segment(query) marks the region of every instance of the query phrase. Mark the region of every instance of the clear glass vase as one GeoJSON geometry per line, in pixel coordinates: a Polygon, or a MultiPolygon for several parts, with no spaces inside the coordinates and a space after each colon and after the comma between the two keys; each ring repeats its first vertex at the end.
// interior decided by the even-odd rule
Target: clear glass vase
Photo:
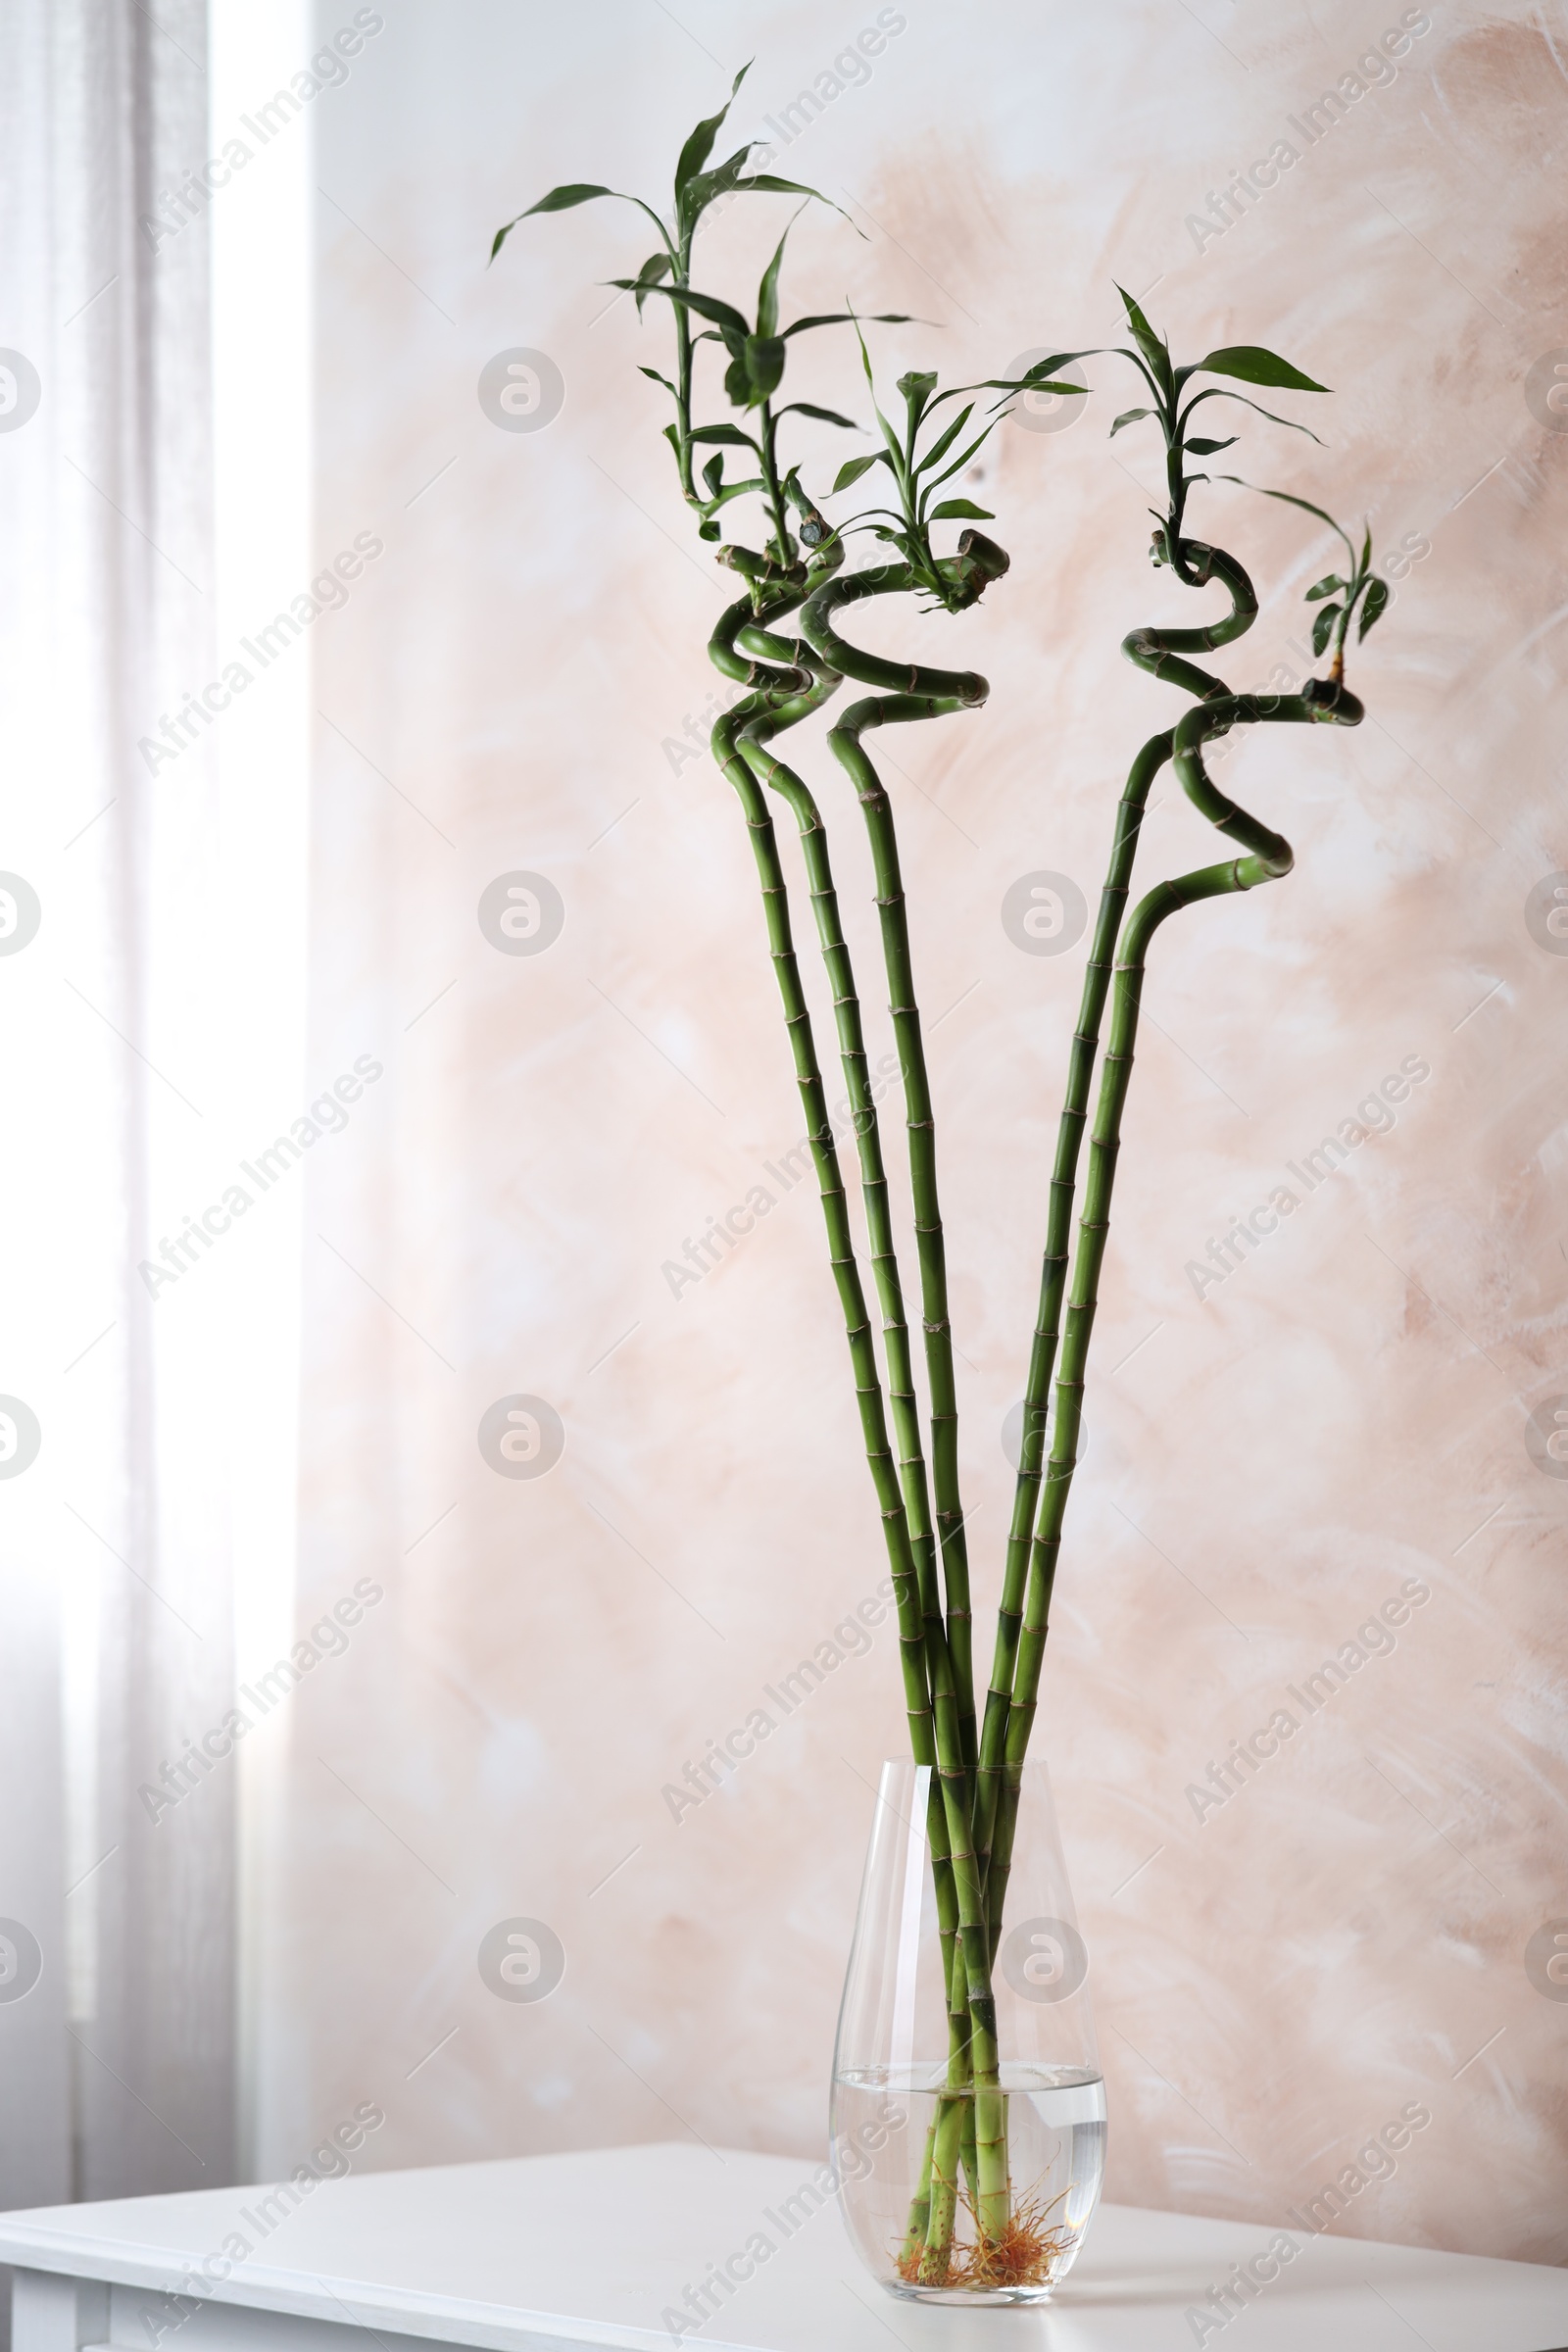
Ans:
{"type": "Polygon", "coordinates": [[[896,2296],[965,2306],[1044,2301],[1071,2268],[1098,2202],[1104,2166],[1106,2106],[1087,1990],[1088,1955],[1077,1927],[1045,1763],[1026,1762],[1014,1797],[1004,1795],[996,1854],[1011,1849],[999,1915],[990,1920],[997,2067],[974,2070],[975,2041],[950,2013],[942,1929],[954,1919],[955,1897],[935,1771],[900,1760],[883,1765],[835,2051],[829,2132],[839,2201],[856,2249],[873,2276],[896,2296]]]}

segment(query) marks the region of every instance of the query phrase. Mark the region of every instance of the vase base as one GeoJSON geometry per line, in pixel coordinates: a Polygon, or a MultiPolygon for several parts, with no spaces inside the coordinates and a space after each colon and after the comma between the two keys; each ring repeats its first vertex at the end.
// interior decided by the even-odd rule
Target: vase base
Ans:
{"type": "Polygon", "coordinates": [[[964,2308],[1031,2305],[1049,2302],[1054,2296],[1054,2286],[1040,2285],[995,2288],[977,2288],[926,2286],[883,2278],[880,2282],[886,2291],[899,2300],[912,2303],[964,2308]]]}

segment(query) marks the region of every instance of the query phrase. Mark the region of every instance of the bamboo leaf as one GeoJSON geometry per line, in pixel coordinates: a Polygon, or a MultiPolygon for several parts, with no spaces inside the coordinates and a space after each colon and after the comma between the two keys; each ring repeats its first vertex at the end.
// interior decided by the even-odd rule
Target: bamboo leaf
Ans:
{"type": "MultiPolygon", "coordinates": [[[[1043,389],[1042,378],[1054,375],[1057,368],[1087,357],[1101,356],[1098,347],[1084,350],[1059,352],[1033,364],[1021,378],[1014,379],[1020,389],[1043,389]]],[[[1072,390],[1082,392],[1082,386],[1070,386],[1072,390]]]]}
{"type": "Polygon", "coordinates": [[[1371,558],[1371,540],[1370,523],[1366,522],[1363,544],[1357,569],[1363,573],[1369,568],[1371,558]]]}
{"type": "Polygon", "coordinates": [[[782,338],[759,333],[746,338],[744,353],[745,370],[757,400],[764,399],[775,389],[783,374],[788,350],[782,338]]]}
{"type": "Polygon", "coordinates": [[[1233,435],[1223,439],[1201,438],[1192,438],[1185,443],[1185,447],[1193,453],[1205,456],[1216,454],[1233,445],[1238,437],[1233,435]]]}
{"type": "Polygon", "coordinates": [[[757,442],[734,424],[725,422],[699,427],[690,434],[693,444],[715,444],[744,447],[760,455],[757,442]]]}
{"type": "Polygon", "coordinates": [[[945,481],[963,468],[989,437],[998,419],[993,418],[960,454],[931,479],[925,486],[924,496],[927,498],[945,481]]]}
{"type": "Polygon", "coordinates": [[[1390,589],[1387,581],[1380,578],[1374,578],[1368,587],[1359,619],[1358,642],[1362,640],[1386,609],[1390,600],[1390,589]]]}
{"type": "Polygon", "coordinates": [[[1174,379],[1167,347],[1151,326],[1141,308],[1119,284],[1116,289],[1124,303],[1130,330],[1157,384],[1168,395],[1174,390],[1174,379]]]}
{"type": "MultiPolygon", "coordinates": [[[[858,315],[847,312],[839,314],[813,315],[797,320],[783,330],[786,339],[802,331],[838,323],[858,323],[858,315]]],[[[902,314],[867,315],[867,322],[882,323],[899,323],[923,322],[902,314]]]]}
{"type": "Polygon", "coordinates": [[[738,178],[732,183],[736,189],[763,192],[792,193],[823,202],[855,225],[847,212],[816,189],[789,179],[766,173],[757,173],[738,178]]]}
{"type": "Polygon", "coordinates": [[[1267,349],[1257,346],[1243,345],[1223,348],[1209,354],[1191,370],[1214,372],[1264,386],[1324,393],[1329,390],[1267,349]]]}
{"type": "Polygon", "coordinates": [[[918,461],[914,469],[917,476],[939,463],[972,415],[974,404],[972,400],[945,428],[931,448],[918,461]]]}
{"type": "Polygon", "coordinates": [[[1312,636],[1313,656],[1320,658],[1328,645],[1335,623],[1340,617],[1343,608],[1337,604],[1322,607],[1314,618],[1312,636]]]}
{"type": "Polygon", "coordinates": [[[642,266],[637,275],[635,301],[640,318],[648,293],[672,268],[668,252],[661,251],[649,257],[642,266]]]}
{"type": "MultiPolygon", "coordinates": [[[[645,291],[658,293],[674,303],[711,320],[718,327],[722,339],[735,358],[741,357],[750,332],[748,321],[739,310],[722,300],[705,295],[689,287],[660,284],[647,287],[645,291]]],[[[609,283],[624,290],[635,290],[638,281],[631,279],[612,279],[609,283]]]]}
{"type": "Polygon", "coordinates": [[[862,368],[872,399],[873,412],[883,436],[891,467],[902,494],[906,482],[903,454],[898,437],[876,399],[873,370],[858,318],[853,318],[853,321],[861,356],[862,368]]]}
{"type": "Polygon", "coordinates": [[[971,501],[960,497],[942,502],[933,510],[929,519],[994,519],[996,515],[990,511],[982,509],[971,501]]]}
{"type": "Polygon", "coordinates": [[[703,213],[717,197],[730,191],[741,181],[754,142],[748,141],[712,170],[699,173],[689,180],[681,193],[678,216],[683,230],[688,236],[703,213]]]}
{"type": "Polygon", "coordinates": [[[707,162],[718,132],[753,60],[735,75],[729,99],[715,115],[700,122],[683,145],[676,165],[674,190],[677,199],[707,162]]]}
{"type": "Polygon", "coordinates": [[[776,339],[778,331],[778,280],[789,230],[787,226],[761,279],[759,291],[757,318],[757,331],[760,338],[776,339]]]}
{"type": "Polygon", "coordinates": [[[1352,560],[1353,566],[1354,549],[1348,536],[1332,515],[1320,507],[1294,494],[1280,492],[1247,482],[1241,477],[1223,475],[1217,478],[1225,479],[1280,502],[1293,505],[1312,514],[1325,523],[1341,538],[1352,560]]]}
{"type": "Polygon", "coordinates": [[[1305,601],[1311,602],[1320,600],[1325,596],[1345,588],[1347,584],[1339,574],[1332,574],[1326,576],[1305,592],[1305,601]]]}
{"type": "Polygon", "coordinates": [[[668,239],[664,224],[642,200],[595,183],[563,183],[498,229],[493,240],[489,259],[493,262],[510,232],[522,220],[534,216],[564,211],[600,197],[612,197],[634,204],[651,219],[662,237],[668,239]]]}
{"type": "Polygon", "coordinates": [[[1123,427],[1133,422],[1147,418],[1157,413],[1147,407],[1140,407],[1122,413],[1113,420],[1108,437],[1112,437],[1123,427]]]}
{"type": "Polygon", "coordinates": [[[640,365],[640,370],[649,378],[661,384],[678,400],[679,396],[675,385],[658,369],[650,366],[640,365]]]}
{"type": "Polygon", "coordinates": [[[1239,401],[1269,420],[1304,433],[1320,446],[1325,446],[1317,434],[1298,420],[1282,416],[1266,410],[1247,396],[1219,387],[1210,387],[1197,394],[1184,413],[1181,421],[1181,429],[1185,430],[1194,409],[1207,398],[1218,397],[1239,401]]]}
{"type": "Polygon", "coordinates": [[[856,421],[837,413],[808,402],[791,403],[777,413],[781,416],[796,413],[847,429],[860,430],[856,421]]]}
{"type": "Polygon", "coordinates": [[[849,460],[842,466],[832,487],[834,495],[850,487],[863,475],[874,464],[886,462],[885,452],[876,452],[849,460]]]}
{"type": "Polygon", "coordinates": [[[702,469],[702,477],[711,499],[716,499],[720,493],[723,477],[723,456],[720,450],[710,458],[702,469]]]}

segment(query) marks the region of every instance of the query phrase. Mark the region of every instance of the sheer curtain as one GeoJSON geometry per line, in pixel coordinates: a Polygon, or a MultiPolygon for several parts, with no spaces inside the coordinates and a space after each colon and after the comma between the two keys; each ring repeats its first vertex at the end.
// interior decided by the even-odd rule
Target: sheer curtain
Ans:
{"type": "Polygon", "coordinates": [[[0,1042],[8,1121],[0,1333],[0,1615],[9,1802],[2,1817],[0,1952],[0,2200],[10,2205],[222,2183],[234,2169],[235,1769],[201,1744],[232,1703],[232,1604],[226,1471],[224,1267],[199,1257],[189,1221],[221,1193],[231,1094],[224,1073],[221,839],[212,743],[189,716],[189,698],[215,675],[208,215],[189,190],[208,149],[207,28],[203,0],[0,0],[0,179],[7,264],[0,313],[0,484],[4,520],[0,831],[0,1042]],[[146,740],[181,743],[177,759],[150,761],[146,740]],[[158,207],[178,230],[161,237],[141,224],[158,207]]]}

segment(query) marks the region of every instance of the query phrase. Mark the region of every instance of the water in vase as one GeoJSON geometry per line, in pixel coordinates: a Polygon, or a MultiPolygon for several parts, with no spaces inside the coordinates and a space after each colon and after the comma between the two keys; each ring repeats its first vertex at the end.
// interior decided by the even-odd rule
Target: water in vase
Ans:
{"type": "MultiPolygon", "coordinates": [[[[892,2291],[927,2300],[1028,2302],[1046,2298],[1069,2271],[1099,2199],[1104,2165],[1106,2105],[1102,2078],[1089,2069],[1005,2060],[1001,2068],[1009,2190],[1005,2226],[984,2233],[978,2226],[972,2171],[972,2094],[948,2090],[945,2062],[842,2070],[833,2082],[831,2132],[845,2219],[862,2259],[892,2291]],[[921,2228],[946,2181],[954,2210],[950,2249],[935,2259],[924,2253],[921,2228]]],[[[947,2246],[946,2230],[930,2232],[947,2246]]]]}

